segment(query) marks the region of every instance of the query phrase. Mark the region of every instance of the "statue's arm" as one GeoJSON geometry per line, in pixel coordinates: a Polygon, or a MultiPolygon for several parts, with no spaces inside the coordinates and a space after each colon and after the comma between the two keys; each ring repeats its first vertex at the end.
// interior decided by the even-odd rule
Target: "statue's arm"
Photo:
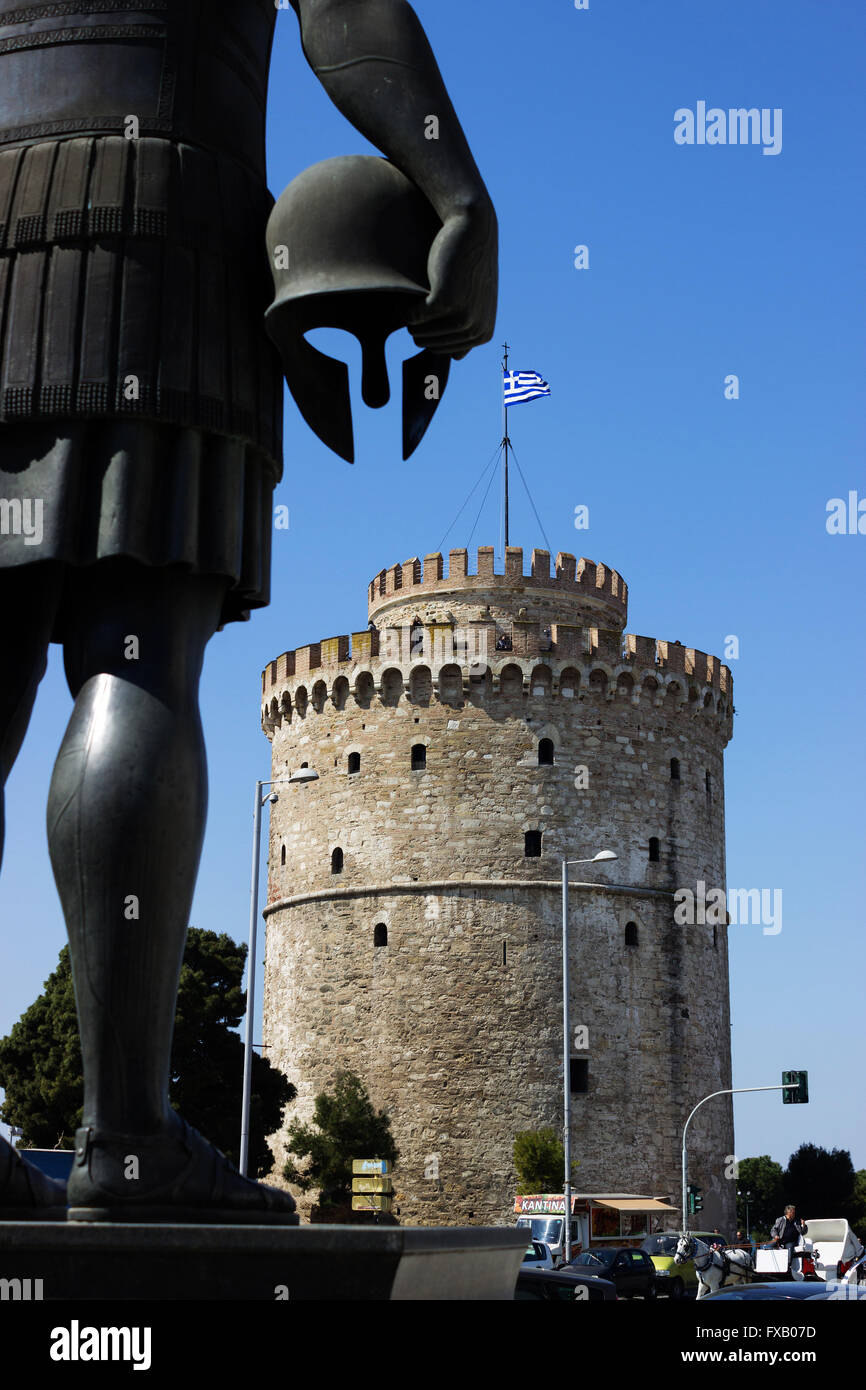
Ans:
{"type": "Polygon", "coordinates": [[[494,209],[444,85],[438,66],[417,16],[406,0],[291,0],[300,20],[302,43],[307,60],[338,109],[423,191],[444,224],[429,257],[430,296],[410,325],[417,344],[457,357],[493,337],[497,294],[497,224],[494,209]]]}

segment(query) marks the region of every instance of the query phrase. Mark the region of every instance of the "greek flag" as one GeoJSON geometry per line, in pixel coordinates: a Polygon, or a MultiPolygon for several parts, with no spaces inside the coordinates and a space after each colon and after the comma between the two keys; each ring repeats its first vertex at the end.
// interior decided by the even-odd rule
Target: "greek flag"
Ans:
{"type": "Polygon", "coordinates": [[[506,408],[513,405],[530,401],[540,397],[550,396],[550,389],[548,384],[538,373],[531,371],[516,372],[507,370],[503,373],[504,391],[504,404],[506,408]]]}

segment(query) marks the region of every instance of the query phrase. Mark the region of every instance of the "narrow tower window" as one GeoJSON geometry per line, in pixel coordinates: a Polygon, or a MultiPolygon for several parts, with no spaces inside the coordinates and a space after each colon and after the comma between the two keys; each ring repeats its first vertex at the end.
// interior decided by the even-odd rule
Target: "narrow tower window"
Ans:
{"type": "Polygon", "coordinates": [[[660,862],[660,843],[658,837],[650,837],[649,842],[649,862],[660,862]]]}
{"type": "Polygon", "coordinates": [[[357,774],[360,770],[361,755],[357,752],[353,752],[348,755],[348,774],[357,774]]]}
{"type": "Polygon", "coordinates": [[[638,928],[636,922],[627,922],[625,929],[625,946],[638,946],[638,928]]]}
{"type": "Polygon", "coordinates": [[[286,847],[283,843],[281,850],[281,865],[284,866],[286,865],[286,847]]]}
{"type": "Polygon", "coordinates": [[[342,848],[338,847],[332,851],[331,860],[331,870],[332,874],[337,874],[343,872],[344,858],[342,848]]]}
{"type": "Polygon", "coordinates": [[[712,779],[710,771],[706,769],[705,774],[705,786],[706,798],[708,807],[712,805],[712,779]]]}
{"type": "Polygon", "coordinates": [[[374,928],[374,948],[387,947],[388,943],[388,932],[386,923],[377,923],[374,928]]]}
{"type": "Polygon", "coordinates": [[[540,740],[538,747],[538,765],[554,765],[554,745],[552,740],[548,738],[544,738],[540,740]]]}
{"type": "Polygon", "coordinates": [[[422,770],[426,769],[427,750],[425,744],[417,744],[412,747],[411,756],[411,770],[422,770]]]}
{"type": "Polygon", "coordinates": [[[671,780],[680,780],[680,761],[676,758],[672,758],[670,761],[670,774],[671,780]]]}
{"type": "Polygon", "coordinates": [[[569,1058],[569,1088],[572,1093],[583,1094],[588,1093],[588,1059],[569,1058]]]}
{"type": "Polygon", "coordinates": [[[541,832],[536,830],[525,832],[525,857],[541,857],[541,832]]]}

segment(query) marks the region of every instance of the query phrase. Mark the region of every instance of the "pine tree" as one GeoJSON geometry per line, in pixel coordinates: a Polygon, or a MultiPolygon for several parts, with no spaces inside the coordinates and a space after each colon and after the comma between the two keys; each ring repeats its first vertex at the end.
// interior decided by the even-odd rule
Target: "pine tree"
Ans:
{"type": "Polygon", "coordinates": [[[334,1076],[333,1093],[323,1092],[315,1097],[312,1126],[294,1120],[288,1128],[287,1147],[296,1158],[310,1160],[301,1170],[291,1157],[283,1169],[285,1178],[306,1191],[318,1188],[320,1206],[347,1204],[351,1200],[352,1159],[377,1157],[397,1163],[398,1153],[390,1128],[390,1119],[386,1111],[376,1111],[362,1081],[355,1073],[343,1069],[334,1076]]]}
{"type": "MultiPolygon", "coordinates": [[[[177,1111],[236,1162],[238,1157],[244,1044],[235,1030],[245,1009],[245,994],[241,987],[247,948],[225,935],[190,927],[181,971],[171,1059],[170,1099],[177,1111]]],[[[83,1075],[68,947],[63,947],[57,968],[45,983],[44,991],[0,1042],[0,1084],[6,1089],[0,1119],[22,1130],[21,1144],[26,1147],[71,1148],[82,1115],[83,1075]]],[[[296,1088],[266,1059],[253,1054],[249,1173],[259,1177],[269,1172],[273,1161],[266,1139],[279,1128],[286,1103],[295,1098],[296,1088]]]]}

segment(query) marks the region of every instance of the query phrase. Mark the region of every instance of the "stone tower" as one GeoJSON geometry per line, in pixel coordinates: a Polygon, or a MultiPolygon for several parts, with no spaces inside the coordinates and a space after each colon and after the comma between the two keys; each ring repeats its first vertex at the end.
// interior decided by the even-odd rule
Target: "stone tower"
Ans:
{"type": "MultiPolygon", "coordinates": [[[[339,1065],[360,1073],[376,1105],[388,1107],[400,1156],[395,1182],[403,1224],[513,1221],[513,1141],[519,1130],[562,1125],[561,858],[588,859],[605,848],[618,860],[571,870],[569,909],[572,1047],[572,1156],[579,1161],[575,1190],[640,1193],[679,1200],[681,1125],[697,1100],[731,1084],[727,934],[725,926],[676,925],[673,894],[678,887],[725,886],[723,750],[732,732],[732,675],[716,658],[676,643],[625,634],[628,589],[617,571],[569,555],[533,550],[527,575],[521,548],[507,548],[504,574],[495,573],[493,547],[481,547],[471,575],[466,550],[451,550],[447,576],[439,553],[382,571],[368,587],[369,628],[281,654],[263,673],[262,726],[270,739],[275,780],[309,764],[320,780],[282,788],[271,814],[264,1013],[266,1053],[299,1087],[293,1115],[305,1118],[339,1065]]],[[[704,1106],[689,1130],[689,1178],[704,1189],[703,1229],[733,1227],[734,1187],[724,1170],[735,1150],[729,1097],[704,1106]]],[[[277,1172],[286,1157],[276,1142],[277,1172]]]]}

